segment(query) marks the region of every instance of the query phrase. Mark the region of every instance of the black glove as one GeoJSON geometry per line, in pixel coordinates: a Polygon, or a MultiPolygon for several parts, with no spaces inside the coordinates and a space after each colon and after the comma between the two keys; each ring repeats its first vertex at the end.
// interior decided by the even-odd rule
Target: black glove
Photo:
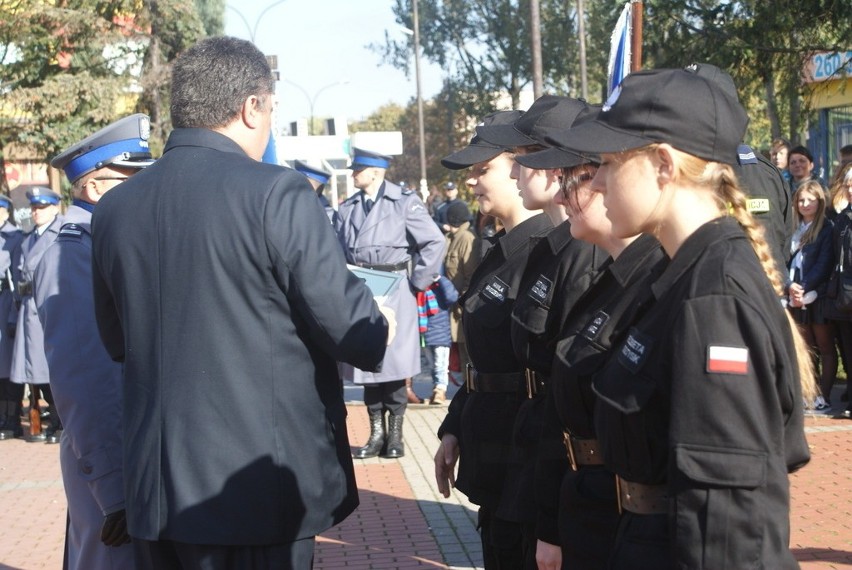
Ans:
{"type": "Polygon", "coordinates": [[[123,509],[105,516],[101,534],[101,539],[104,544],[108,546],[120,546],[130,542],[130,537],[127,532],[126,515],[126,511],[123,509]]]}

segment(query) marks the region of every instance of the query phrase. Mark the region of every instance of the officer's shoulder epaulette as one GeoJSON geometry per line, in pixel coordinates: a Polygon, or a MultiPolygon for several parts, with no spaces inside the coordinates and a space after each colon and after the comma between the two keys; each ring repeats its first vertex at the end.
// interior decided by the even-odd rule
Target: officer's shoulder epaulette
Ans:
{"type": "Polygon", "coordinates": [[[61,226],[57,239],[72,240],[80,240],[84,234],[88,234],[88,231],[81,225],[74,223],[66,223],[61,226]]]}

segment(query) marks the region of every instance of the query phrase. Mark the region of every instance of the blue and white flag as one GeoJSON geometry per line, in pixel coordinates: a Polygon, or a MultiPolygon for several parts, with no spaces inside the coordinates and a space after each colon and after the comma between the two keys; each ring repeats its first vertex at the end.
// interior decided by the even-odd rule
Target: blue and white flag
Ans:
{"type": "Polygon", "coordinates": [[[622,81],[631,71],[631,59],[632,15],[633,7],[629,1],[625,6],[617,22],[612,35],[608,71],[607,93],[608,97],[619,86],[622,81]]]}

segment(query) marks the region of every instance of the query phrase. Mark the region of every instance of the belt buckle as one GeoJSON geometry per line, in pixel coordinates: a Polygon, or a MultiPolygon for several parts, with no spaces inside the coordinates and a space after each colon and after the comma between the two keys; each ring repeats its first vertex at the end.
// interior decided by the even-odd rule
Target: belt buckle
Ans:
{"type": "Polygon", "coordinates": [[[563,432],[563,441],[567,451],[570,465],[573,471],[578,471],[578,466],[571,436],[569,432],[563,432]]]}
{"type": "Polygon", "coordinates": [[[532,399],[536,395],[535,376],[535,371],[531,370],[530,368],[526,368],[524,374],[525,378],[527,398],[532,399]]]}
{"type": "Polygon", "coordinates": [[[469,393],[475,390],[474,386],[473,377],[474,372],[472,363],[467,362],[465,368],[465,385],[469,393]]]}

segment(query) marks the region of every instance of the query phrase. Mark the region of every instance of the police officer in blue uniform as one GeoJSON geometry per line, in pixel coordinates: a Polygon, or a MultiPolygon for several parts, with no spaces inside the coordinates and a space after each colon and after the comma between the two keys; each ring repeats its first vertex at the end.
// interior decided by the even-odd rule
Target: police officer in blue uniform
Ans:
{"type": "Polygon", "coordinates": [[[45,351],[50,370],[50,385],[64,426],[60,449],[60,460],[68,507],[68,524],[66,540],[66,569],[122,569],[135,567],[126,527],[122,464],[122,383],[121,364],[112,360],[101,342],[95,320],[92,280],[91,249],[91,219],[94,208],[103,195],[152,161],[148,145],[149,121],[146,115],[136,114],[116,121],[57,155],[50,164],[64,171],[72,185],[73,203],[68,209],[56,240],[45,252],[34,273],[34,300],[44,332],[45,351]]]}
{"type": "Polygon", "coordinates": [[[320,168],[311,165],[301,160],[294,161],[294,169],[306,176],[309,182],[316,192],[319,201],[330,221],[333,225],[337,213],[323,193],[325,186],[331,178],[331,174],[320,168]]]}
{"type": "Polygon", "coordinates": [[[49,384],[49,372],[44,350],[43,334],[32,295],[32,280],[34,271],[46,249],[56,240],[63,218],[60,214],[60,196],[47,187],[34,187],[26,193],[30,203],[34,227],[25,237],[22,243],[18,272],[17,297],[19,308],[10,376],[12,382],[31,385],[31,406],[37,406],[39,391],[48,404],[50,423],[41,434],[29,436],[31,441],[45,441],[49,443],[60,443],[61,419],[55,408],[49,384]]]}
{"type": "Polygon", "coordinates": [[[23,385],[11,382],[9,378],[17,317],[17,308],[15,304],[14,293],[15,284],[18,280],[17,276],[20,251],[20,245],[23,239],[23,233],[13,222],[11,197],[0,194],[0,441],[20,437],[23,432],[21,425],[21,414],[23,394],[23,385]]]}
{"type": "Polygon", "coordinates": [[[390,295],[385,304],[395,311],[397,323],[397,335],[387,349],[381,372],[366,372],[347,364],[340,364],[342,378],[364,386],[364,400],[367,407],[371,431],[367,444],[355,452],[355,458],[366,458],[378,455],[393,458],[403,456],[402,426],[407,403],[406,379],[420,373],[420,349],[415,290],[426,290],[433,282],[434,275],[439,274],[446,247],[444,237],[431,218],[425,205],[416,193],[385,180],[385,173],[390,164],[390,157],[356,148],[353,152],[351,167],[355,186],[361,190],[339,205],[336,229],[348,263],[378,270],[398,273],[407,277],[390,295]],[[386,433],[384,415],[389,413],[386,433]]]}

